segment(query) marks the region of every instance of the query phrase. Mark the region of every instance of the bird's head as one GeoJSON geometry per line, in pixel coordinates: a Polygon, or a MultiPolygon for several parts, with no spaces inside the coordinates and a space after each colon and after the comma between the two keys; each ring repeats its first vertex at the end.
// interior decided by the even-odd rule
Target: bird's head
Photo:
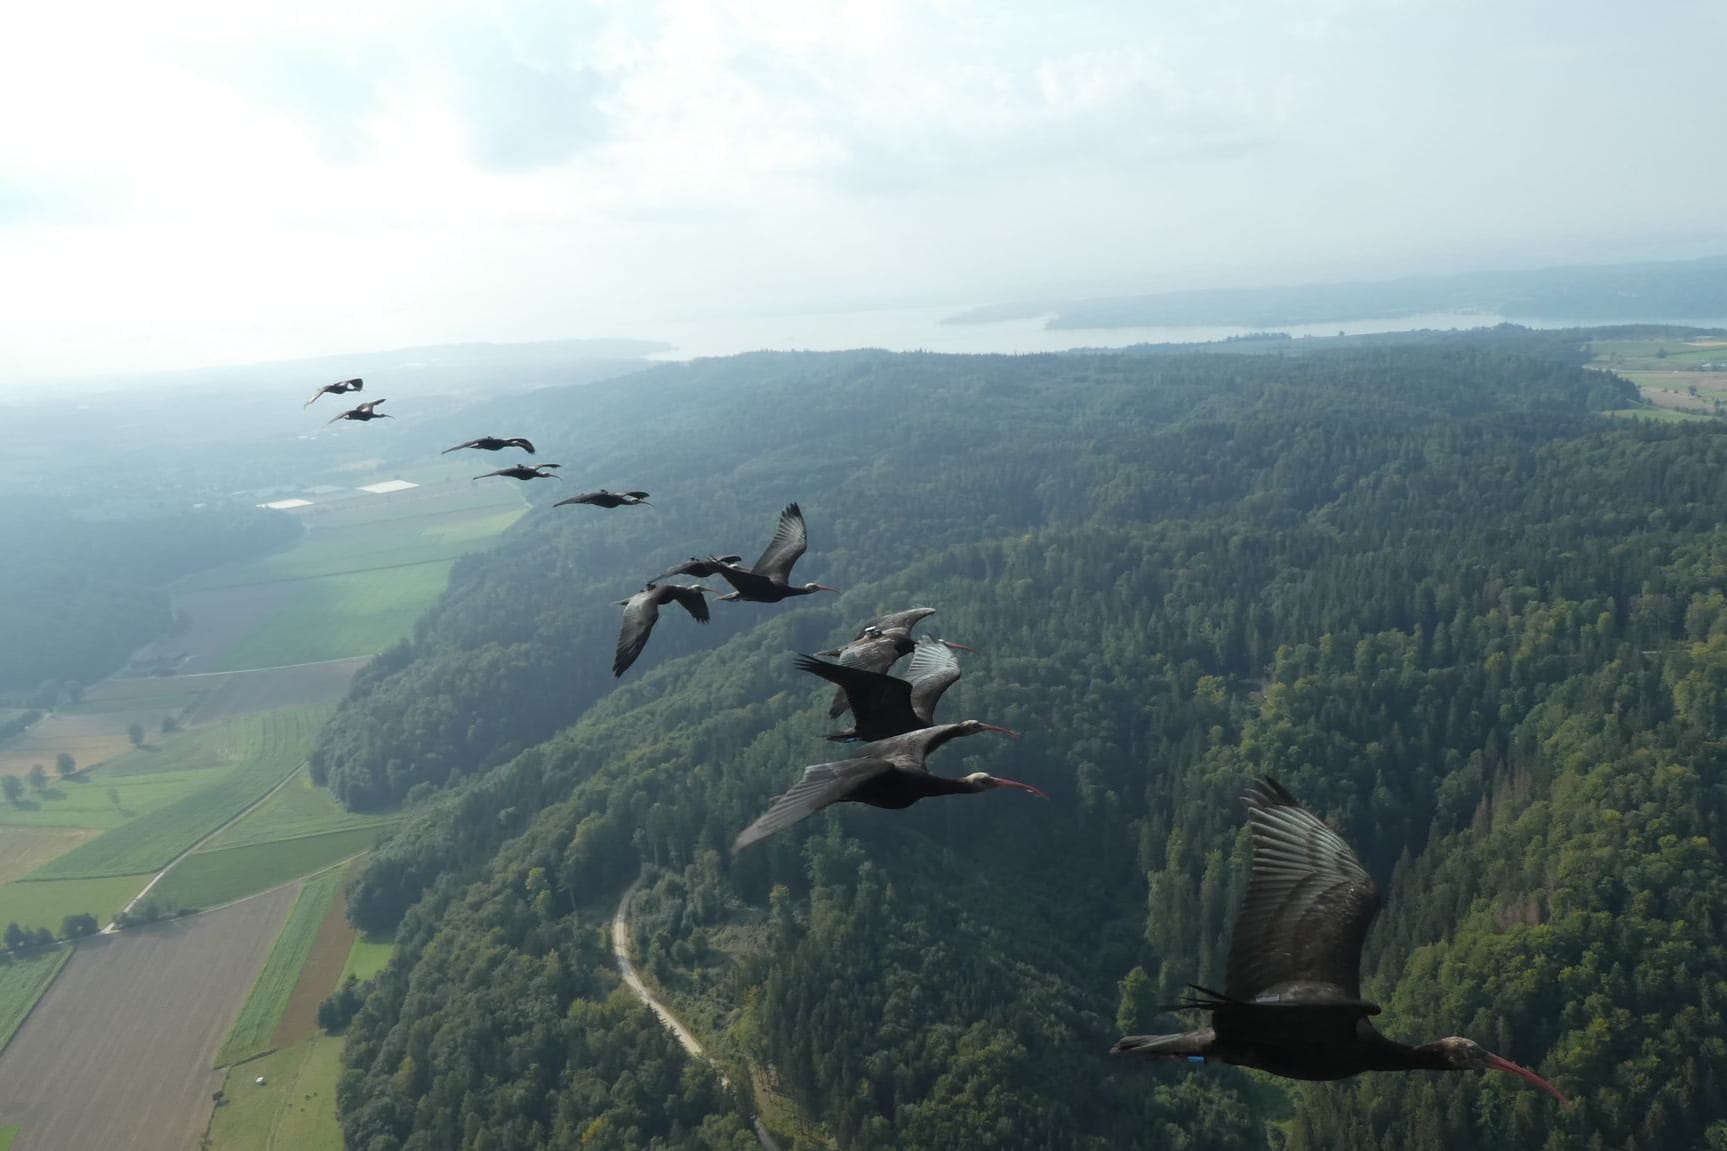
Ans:
{"type": "Polygon", "coordinates": [[[984,732],[996,732],[1004,734],[1016,739],[1020,739],[1020,733],[1013,729],[1008,727],[971,719],[963,721],[958,724],[959,731],[955,734],[964,735],[972,735],[984,732]]]}
{"type": "Polygon", "coordinates": [[[841,591],[838,588],[813,582],[803,584],[803,589],[806,593],[825,592],[830,592],[837,593],[841,591]]]}
{"type": "Polygon", "coordinates": [[[984,772],[974,772],[962,777],[962,781],[973,790],[979,792],[995,788],[1005,788],[1021,790],[1046,799],[1047,795],[1035,786],[1014,780],[994,776],[984,772]]]}
{"type": "Polygon", "coordinates": [[[1518,1077],[1550,1094],[1568,1111],[1574,1106],[1560,1090],[1544,1078],[1527,1068],[1488,1051],[1470,1039],[1452,1036],[1424,1045],[1426,1049],[1437,1053],[1447,1067],[1454,1070],[1494,1071],[1518,1077]]]}

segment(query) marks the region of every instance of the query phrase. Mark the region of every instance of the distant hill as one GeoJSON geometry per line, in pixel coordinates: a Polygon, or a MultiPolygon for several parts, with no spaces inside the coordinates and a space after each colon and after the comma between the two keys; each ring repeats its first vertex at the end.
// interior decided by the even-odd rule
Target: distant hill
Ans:
{"type": "Polygon", "coordinates": [[[944,323],[988,323],[1051,314],[1047,327],[1061,329],[1199,325],[1237,325],[1258,327],[1411,316],[1427,313],[1472,313],[1514,319],[1598,323],[1644,321],[1715,321],[1727,316],[1727,256],[1697,260],[1483,272],[1359,282],[1162,293],[1087,299],[1050,299],[991,305],[960,312],[944,323]]]}

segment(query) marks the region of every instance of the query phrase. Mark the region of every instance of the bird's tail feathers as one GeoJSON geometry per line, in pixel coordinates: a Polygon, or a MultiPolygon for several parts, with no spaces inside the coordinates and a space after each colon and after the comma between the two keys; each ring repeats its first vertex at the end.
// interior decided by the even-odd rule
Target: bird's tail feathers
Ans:
{"type": "Polygon", "coordinates": [[[1216,1035],[1210,1027],[1194,1031],[1172,1034],[1127,1036],[1117,1040],[1110,1050],[1110,1055],[1133,1054],[1153,1058],[1204,1058],[1216,1035]]]}

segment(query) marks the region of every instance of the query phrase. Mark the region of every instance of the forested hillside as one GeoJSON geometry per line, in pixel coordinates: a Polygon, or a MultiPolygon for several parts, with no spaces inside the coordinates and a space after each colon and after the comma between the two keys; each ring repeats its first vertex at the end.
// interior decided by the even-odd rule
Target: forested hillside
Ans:
{"type": "Polygon", "coordinates": [[[46,681],[91,682],[114,671],[136,647],[170,630],[172,620],[164,584],[189,572],[267,550],[292,540],[300,529],[291,517],[241,505],[165,509],[138,502],[121,503],[114,497],[57,496],[14,491],[3,497],[7,526],[15,545],[0,555],[0,687],[28,694],[46,681]]]}
{"type": "Polygon", "coordinates": [[[727,1097],[615,992],[600,934],[619,891],[647,863],[652,883],[637,912],[638,956],[656,981],[702,1009],[724,1054],[756,1065],[850,1148],[1671,1148],[1727,1145],[1721,762],[1727,724],[1727,435],[1713,427],[1622,424],[1591,414],[1632,395],[1610,376],[1577,368],[1577,335],[1493,338],[1272,356],[1118,354],[1006,358],[769,354],[675,367],[525,402],[511,420],[569,444],[577,482],[651,488],[657,510],[536,509],[493,554],[464,564],[414,640],[368,670],[320,744],[316,767],[352,805],[415,799],[415,813],[369,867],[349,906],[367,927],[401,922],[400,948],[353,1023],[340,1099],[350,1147],[743,1148],[752,1141],[727,1097]],[[1388,1034],[1415,1041],[1462,1033],[1551,1077],[1579,1103],[1574,1114],[1500,1077],[1422,1073],[1303,1085],[1228,1068],[1133,1064],[1104,1054],[1117,1034],[1174,1023],[1154,1006],[1220,973],[1246,851],[1237,794],[1259,772],[1273,773],[1351,839],[1387,894],[1363,972],[1388,1034]],[[827,757],[824,685],[792,669],[792,653],[829,646],[879,609],[938,606],[928,631],[981,647],[941,713],[1020,727],[1023,742],[981,738],[948,747],[931,764],[945,775],[985,769],[1038,784],[1050,802],[1010,793],[820,816],[732,859],[730,839],[809,763],[827,757]],[[716,604],[709,628],[668,616],[620,687],[609,676],[618,600],[669,561],[718,549],[755,554],[783,501],[796,498],[812,526],[799,577],[842,585],[847,594],[776,606],[716,604]]]}

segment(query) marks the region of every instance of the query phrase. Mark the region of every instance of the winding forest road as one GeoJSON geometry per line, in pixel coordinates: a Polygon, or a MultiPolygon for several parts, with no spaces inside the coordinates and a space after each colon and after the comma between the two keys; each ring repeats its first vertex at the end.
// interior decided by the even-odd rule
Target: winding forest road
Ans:
{"type": "MultiPolygon", "coordinates": [[[[623,981],[643,1004],[647,1006],[667,1029],[673,1033],[687,1053],[710,1064],[719,1073],[722,1086],[730,1087],[730,1081],[706,1054],[698,1040],[643,983],[634,966],[630,953],[628,910],[642,879],[639,875],[623,893],[613,920],[612,940],[614,955],[623,981]]],[[[779,1151],[778,1145],[757,1117],[751,1116],[754,1130],[764,1151],[779,1151]]]]}

